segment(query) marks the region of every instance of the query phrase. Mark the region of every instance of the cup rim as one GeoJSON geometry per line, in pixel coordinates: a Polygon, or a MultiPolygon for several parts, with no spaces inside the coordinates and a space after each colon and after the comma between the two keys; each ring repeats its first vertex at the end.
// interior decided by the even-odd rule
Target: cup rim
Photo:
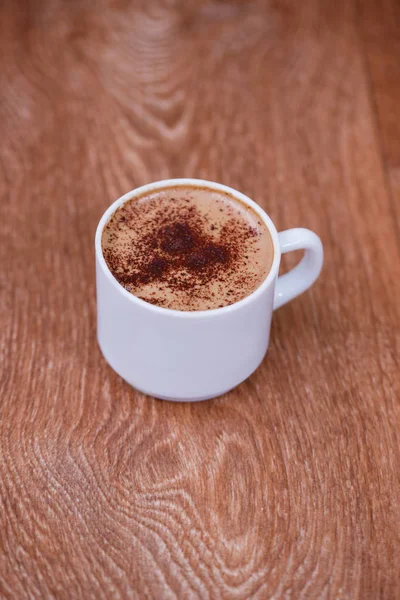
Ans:
{"type": "Polygon", "coordinates": [[[268,288],[275,279],[279,268],[281,254],[277,231],[270,217],[259,205],[244,194],[226,185],[206,180],[189,178],[177,178],[158,181],[141,186],[126,193],[113,202],[104,213],[97,226],[95,237],[95,252],[100,268],[111,283],[124,297],[135,305],[145,308],[152,312],[175,317],[197,319],[208,317],[221,316],[237,310],[252,302],[268,288]],[[267,227],[272,239],[274,254],[273,261],[268,275],[258,287],[250,294],[244,298],[230,305],[213,309],[197,311],[184,311],[166,308],[151,304],[139,298],[124,288],[112,274],[105,260],[102,249],[101,240],[104,227],[114,212],[121,206],[130,199],[158,189],[188,185],[208,188],[227,193],[246,205],[251,207],[262,220],[267,227]]]}

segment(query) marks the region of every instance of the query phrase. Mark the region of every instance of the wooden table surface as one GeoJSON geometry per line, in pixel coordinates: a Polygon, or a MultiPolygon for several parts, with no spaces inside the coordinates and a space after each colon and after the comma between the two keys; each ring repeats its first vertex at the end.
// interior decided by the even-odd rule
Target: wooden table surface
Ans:
{"type": "MultiPolygon", "coordinates": [[[[0,3],[1,232],[0,571],[0,598],[289,599],[400,599],[400,383],[399,378],[400,268],[400,5],[394,0],[347,1],[189,0],[4,1],[0,3]],[[122,193],[149,181],[182,176],[205,178],[228,184],[248,194],[266,209],[280,230],[300,225],[316,230],[324,242],[326,261],[318,284],[274,315],[269,355],[257,372],[232,392],[216,400],[192,405],[162,402],[135,392],[107,366],[97,346],[93,234],[105,208],[122,193]]],[[[298,256],[283,261],[286,269],[298,256]]]]}

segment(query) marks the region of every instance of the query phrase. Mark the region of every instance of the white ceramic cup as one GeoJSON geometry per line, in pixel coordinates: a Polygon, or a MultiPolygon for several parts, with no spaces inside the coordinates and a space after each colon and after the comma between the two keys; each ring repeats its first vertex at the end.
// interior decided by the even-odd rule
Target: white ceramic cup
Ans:
{"type": "Polygon", "coordinates": [[[140,391],[157,398],[178,401],[199,401],[219,396],[241,383],[255,371],[265,356],[269,341],[271,320],[273,311],[308,289],[319,276],[323,261],[323,249],[319,237],[308,229],[296,228],[278,233],[271,219],[258,205],[242,193],[221,184],[195,179],[172,179],[149,184],[127,193],[112,204],[100,220],[95,237],[97,292],[98,341],[102,352],[109,365],[125,380],[140,391]],[[143,301],[123,288],[110,272],[102,252],[101,240],[104,227],[116,209],[130,199],[158,189],[184,185],[200,186],[229,193],[256,212],[267,226],[273,240],[274,256],[271,269],[267,277],[253,293],[232,305],[211,310],[190,312],[166,309],[143,301]],[[278,277],[281,254],[302,248],[306,252],[299,264],[288,273],[278,277]]]}

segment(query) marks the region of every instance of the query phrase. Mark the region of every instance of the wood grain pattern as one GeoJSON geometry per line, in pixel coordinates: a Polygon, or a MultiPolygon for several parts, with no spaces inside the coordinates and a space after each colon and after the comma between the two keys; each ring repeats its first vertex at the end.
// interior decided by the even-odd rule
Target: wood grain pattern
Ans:
{"type": "Polygon", "coordinates": [[[395,55],[400,17],[394,0],[385,0],[382,19],[378,3],[252,0],[141,1],[111,0],[63,2],[59,0],[21,1],[0,3],[1,235],[0,359],[1,363],[0,444],[0,597],[5,598],[233,598],[329,598],[392,599],[400,597],[399,326],[400,322],[399,165],[400,96],[395,55]],[[326,248],[326,264],[316,287],[275,313],[269,357],[251,378],[223,398],[195,405],[173,405],[140,395],[119,379],[105,363],[96,345],[93,235],[102,212],[120,194],[148,181],[177,176],[210,178],[234,186],[260,202],[281,229],[301,225],[318,231],[326,248]]]}
{"type": "Polygon", "coordinates": [[[400,101],[400,62],[397,60],[400,52],[400,4],[387,0],[383,2],[371,1],[365,4],[360,4],[359,11],[359,25],[366,58],[368,76],[370,81],[372,102],[376,115],[377,128],[381,139],[381,149],[386,175],[388,194],[391,204],[398,242],[400,249],[400,121],[398,117],[398,109],[400,101]]]}

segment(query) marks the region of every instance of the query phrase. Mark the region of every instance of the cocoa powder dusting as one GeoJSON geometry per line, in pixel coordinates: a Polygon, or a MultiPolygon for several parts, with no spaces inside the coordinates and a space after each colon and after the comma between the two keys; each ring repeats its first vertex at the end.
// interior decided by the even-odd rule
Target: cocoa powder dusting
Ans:
{"type": "Polygon", "coordinates": [[[269,271],[272,260],[272,242],[266,227],[258,224],[256,215],[228,195],[202,188],[187,187],[160,190],[144,197],[127,202],[116,212],[105,227],[102,240],[104,257],[114,277],[129,291],[146,301],[159,306],[184,310],[202,310],[229,305],[244,297],[256,289],[269,271]],[[261,259],[262,269],[255,264],[255,259],[261,259]]]}

